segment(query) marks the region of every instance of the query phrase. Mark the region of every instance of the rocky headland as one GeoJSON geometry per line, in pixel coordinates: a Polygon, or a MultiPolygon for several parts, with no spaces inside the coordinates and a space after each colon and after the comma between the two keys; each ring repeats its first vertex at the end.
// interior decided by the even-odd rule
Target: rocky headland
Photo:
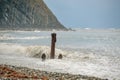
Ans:
{"type": "Polygon", "coordinates": [[[43,0],[0,0],[0,30],[67,30],[67,28],[66,28],[59,22],[55,16],[47,6],[44,2],[43,0]]]}

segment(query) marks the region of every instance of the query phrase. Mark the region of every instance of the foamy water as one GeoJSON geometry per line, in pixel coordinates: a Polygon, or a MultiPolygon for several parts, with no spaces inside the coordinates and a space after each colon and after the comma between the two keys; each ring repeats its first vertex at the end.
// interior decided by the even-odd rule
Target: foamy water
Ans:
{"type": "Polygon", "coordinates": [[[24,66],[37,69],[50,71],[57,72],[70,73],[75,74],[79,74],[93,76],[104,78],[107,78],[111,80],[115,79],[118,80],[120,79],[119,74],[120,76],[120,31],[118,30],[79,30],[81,31],[71,32],[56,32],[57,34],[56,53],[56,59],[52,60],[49,59],[50,47],[51,39],[50,34],[51,36],[51,32],[25,31],[1,31],[0,34],[0,64],[8,64],[24,66]],[[42,63],[41,56],[44,52],[47,56],[47,61],[43,62],[42,63]],[[63,58],[64,59],[60,60],[57,59],[59,54],[63,54],[63,58]]]}

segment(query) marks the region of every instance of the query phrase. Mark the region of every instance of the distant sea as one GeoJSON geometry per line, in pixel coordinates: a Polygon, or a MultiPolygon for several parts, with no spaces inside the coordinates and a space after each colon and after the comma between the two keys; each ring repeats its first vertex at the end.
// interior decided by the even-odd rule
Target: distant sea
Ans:
{"type": "Polygon", "coordinates": [[[94,76],[102,78],[107,78],[111,80],[115,79],[116,80],[120,80],[120,34],[120,30],[118,29],[100,29],[102,30],[94,29],[95,30],[89,29],[80,29],[76,31],[54,31],[57,35],[56,50],[56,54],[57,55],[61,54],[63,54],[64,55],[62,60],[58,60],[56,56],[56,59],[54,60],[47,59],[45,62],[42,62],[40,58],[41,54],[44,53],[48,55],[47,57],[49,58],[50,49],[51,43],[51,35],[52,31],[0,31],[0,64],[7,64],[18,65],[27,67],[40,69],[50,71],[75,74],[80,74],[85,75],[94,76]]]}

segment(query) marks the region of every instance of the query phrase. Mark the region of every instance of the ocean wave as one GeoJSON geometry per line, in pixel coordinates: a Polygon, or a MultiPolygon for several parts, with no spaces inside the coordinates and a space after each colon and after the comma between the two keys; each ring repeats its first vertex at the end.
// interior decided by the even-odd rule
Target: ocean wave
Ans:
{"type": "MultiPolygon", "coordinates": [[[[17,45],[13,44],[15,45],[11,44],[0,44],[0,54],[5,55],[21,56],[24,56],[37,58],[41,58],[42,54],[46,54],[46,57],[49,58],[50,56],[50,47],[46,46],[27,46],[17,45]]],[[[55,49],[56,53],[56,56],[55,57],[57,58],[59,54],[62,54],[64,57],[66,53],[63,51],[59,49],[55,49]]]]}
{"type": "MultiPolygon", "coordinates": [[[[45,62],[40,61],[42,53],[43,54],[46,54],[46,57],[49,58],[50,58],[50,47],[48,46],[25,46],[16,44],[12,44],[2,43],[0,45],[0,58],[1,62],[0,63],[6,63],[17,64],[26,65],[30,67],[35,66],[35,65],[39,67],[37,68],[42,68],[42,70],[45,69],[49,71],[53,71],[64,72],[75,74],[80,74],[94,76],[92,75],[97,76],[103,78],[107,78],[111,80],[112,79],[120,79],[118,75],[120,75],[120,57],[118,56],[110,56],[102,55],[97,51],[92,51],[88,49],[80,50],[82,49],[76,50],[70,49],[66,50],[58,49],[55,50],[56,55],[54,60],[47,59],[45,62]],[[63,59],[61,60],[57,60],[59,54],[61,54],[63,55],[63,59]],[[98,52],[100,54],[95,54],[98,52]]],[[[103,52],[105,51],[100,51],[103,52]]]]}
{"type": "Polygon", "coordinates": [[[42,39],[49,39],[51,37],[47,36],[36,36],[24,37],[18,37],[6,36],[0,36],[0,40],[17,40],[15,39],[20,40],[29,40],[42,39]]]}

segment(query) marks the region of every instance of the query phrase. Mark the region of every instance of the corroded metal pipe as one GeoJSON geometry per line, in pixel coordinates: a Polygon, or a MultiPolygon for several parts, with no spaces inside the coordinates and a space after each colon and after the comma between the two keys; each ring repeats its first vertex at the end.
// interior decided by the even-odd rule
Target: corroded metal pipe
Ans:
{"type": "Polygon", "coordinates": [[[51,44],[51,49],[50,58],[53,59],[55,58],[55,49],[56,37],[56,33],[52,33],[51,36],[52,37],[51,44]]]}

